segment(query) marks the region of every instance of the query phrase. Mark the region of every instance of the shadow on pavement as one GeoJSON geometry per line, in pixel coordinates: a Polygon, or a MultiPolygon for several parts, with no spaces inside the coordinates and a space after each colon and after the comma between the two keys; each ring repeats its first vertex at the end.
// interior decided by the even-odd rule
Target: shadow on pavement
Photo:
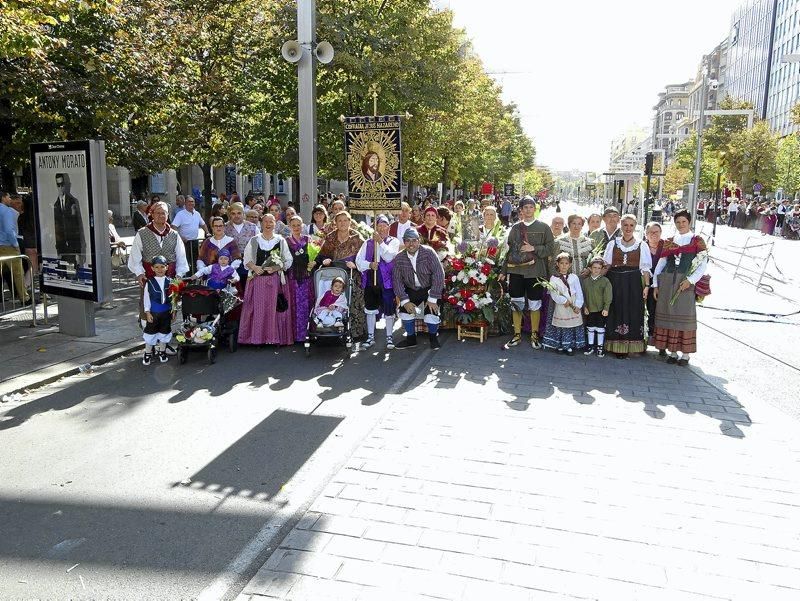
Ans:
{"type": "MultiPolygon", "coordinates": [[[[373,350],[351,354],[342,347],[315,347],[310,357],[306,357],[301,346],[289,347],[241,347],[235,354],[221,348],[215,365],[209,365],[203,353],[190,353],[186,364],[180,365],[174,356],[166,364],[141,365],[139,354],[122,359],[102,373],[76,377],[66,388],[10,408],[0,415],[0,431],[22,425],[35,416],[53,411],[81,410],[80,418],[98,426],[136,408],[156,395],[166,395],[169,403],[185,402],[198,394],[219,397],[229,393],[237,386],[246,386],[249,391],[285,391],[294,384],[315,382],[323,389],[316,396],[314,405],[358,391],[363,405],[373,405],[381,401],[391,389],[399,375],[415,360],[417,353],[391,352],[391,362],[387,363],[389,354],[373,350]]],[[[272,398],[267,394],[265,400],[272,398]]]]}
{"type": "Polygon", "coordinates": [[[494,384],[501,393],[500,401],[513,411],[526,411],[535,403],[544,402],[555,394],[567,395],[580,405],[592,405],[602,396],[612,396],[627,402],[642,404],[644,413],[655,419],[664,419],[667,414],[660,408],[670,406],[685,414],[699,413],[718,421],[721,434],[736,438],[744,438],[744,429],[752,424],[749,415],[737,399],[724,392],[726,380],[705,373],[695,365],[688,369],[663,362],[653,352],[620,360],[609,355],[603,358],[579,355],[568,357],[546,350],[533,350],[525,344],[504,351],[496,338],[490,338],[485,344],[453,340],[436,355],[427,372],[420,375],[410,386],[434,382],[436,388],[454,389],[462,381],[480,385],[494,384]]]}
{"type": "MultiPolygon", "coordinates": [[[[244,497],[272,499],[323,443],[345,418],[319,415],[308,415],[282,410],[275,410],[265,419],[208,464],[190,477],[191,487],[244,497]]],[[[173,486],[183,486],[179,483],[173,486]]]]}

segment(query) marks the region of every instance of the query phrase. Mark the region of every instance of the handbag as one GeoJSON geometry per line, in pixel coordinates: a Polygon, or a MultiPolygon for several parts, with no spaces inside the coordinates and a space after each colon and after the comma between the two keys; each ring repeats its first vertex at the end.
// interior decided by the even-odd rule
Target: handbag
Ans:
{"type": "Polygon", "coordinates": [[[705,274],[695,283],[695,296],[701,298],[711,295],[710,282],[710,274],[705,274]]]}
{"type": "Polygon", "coordinates": [[[285,312],[288,308],[288,301],[282,290],[277,295],[276,307],[276,311],[280,313],[285,312]]]}

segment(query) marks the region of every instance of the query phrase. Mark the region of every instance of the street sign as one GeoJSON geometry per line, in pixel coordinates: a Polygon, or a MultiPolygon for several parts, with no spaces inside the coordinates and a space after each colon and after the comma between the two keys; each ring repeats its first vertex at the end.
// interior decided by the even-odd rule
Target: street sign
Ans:
{"type": "Polygon", "coordinates": [[[493,193],[493,184],[489,182],[483,182],[482,186],[481,187],[481,194],[484,195],[488,195],[493,193]]]}
{"type": "Polygon", "coordinates": [[[508,183],[504,184],[503,192],[504,196],[514,196],[515,192],[515,185],[512,183],[508,183]]]}
{"type": "Polygon", "coordinates": [[[760,183],[755,183],[753,187],[753,191],[757,194],[760,193],[764,186],[760,183]]]}

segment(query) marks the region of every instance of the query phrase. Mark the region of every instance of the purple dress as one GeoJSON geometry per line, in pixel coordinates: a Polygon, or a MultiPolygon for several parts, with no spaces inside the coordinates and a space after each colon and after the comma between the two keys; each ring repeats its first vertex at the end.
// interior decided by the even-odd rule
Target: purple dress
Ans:
{"type": "MultiPolygon", "coordinates": [[[[279,273],[272,273],[253,277],[247,286],[241,315],[238,342],[242,344],[260,345],[264,344],[283,345],[290,345],[294,343],[294,304],[290,286],[282,286],[279,273]],[[284,294],[289,307],[283,312],[276,311],[277,300],[280,293],[284,294]]],[[[266,261],[269,252],[258,247],[254,263],[261,265],[266,261]]]]}
{"type": "Polygon", "coordinates": [[[287,236],[286,240],[293,257],[292,267],[287,271],[288,286],[291,290],[294,299],[295,321],[294,337],[296,342],[304,341],[307,337],[308,321],[315,302],[315,294],[312,275],[308,270],[309,259],[307,253],[307,246],[311,237],[304,235],[297,241],[293,236],[287,236]]]}

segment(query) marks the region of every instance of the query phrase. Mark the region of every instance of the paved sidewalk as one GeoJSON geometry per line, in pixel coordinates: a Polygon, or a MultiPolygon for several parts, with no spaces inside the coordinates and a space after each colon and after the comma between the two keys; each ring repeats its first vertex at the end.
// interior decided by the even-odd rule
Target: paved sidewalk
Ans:
{"type": "Polygon", "coordinates": [[[142,345],[141,331],[136,321],[138,310],[138,286],[116,293],[110,308],[96,307],[96,336],[83,338],[61,334],[58,327],[58,318],[55,304],[50,306],[51,314],[48,325],[30,326],[29,312],[25,321],[16,321],[13,315],[4,317],[0,322],[0,356],[4,357],[0,365],[0,398],[51,382],[57,379],[77,372],[81,365],[102,363],[138,348],[142,345]]]}
{"type": "Polygon", "coordinates": [[[240,600],[396,599],[511,600],[580,598],[595,599],[742,599],[797,600],[800,593],[800,424],[756,398],[736,399],[702,379],[702,354],[691,371],[649,357],[625,360],[559,356],[519,347],[500,354],[496,338],[482,345],[451,340],[436,355],[432,365],[393,406],[241,594],[240,600]]]}

